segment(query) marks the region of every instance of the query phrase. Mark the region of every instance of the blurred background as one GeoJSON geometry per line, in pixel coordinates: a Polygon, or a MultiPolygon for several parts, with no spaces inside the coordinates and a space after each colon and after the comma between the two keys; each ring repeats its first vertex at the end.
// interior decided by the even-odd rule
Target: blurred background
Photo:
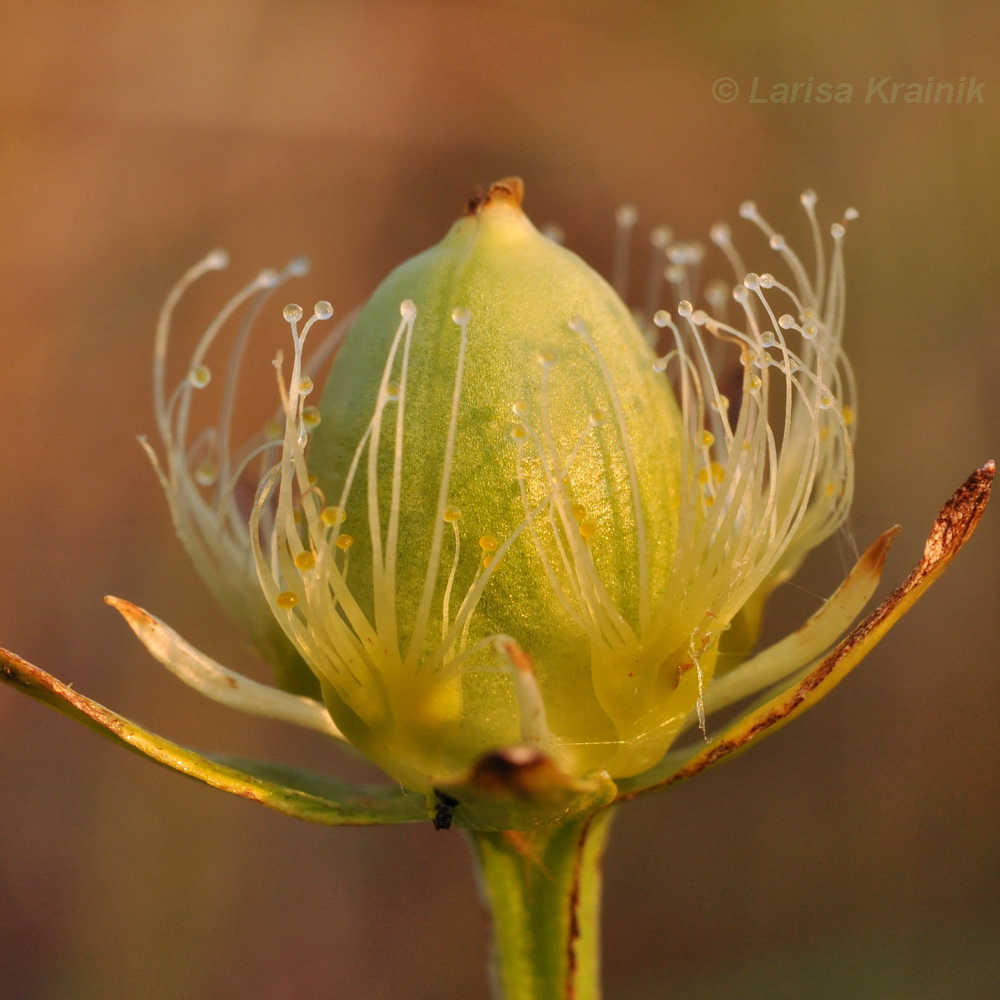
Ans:
{"type": "MultiPolygon", "coordinates": [[[[179,741],[354,776],[368,773],[313,736],[231,713],[198,698],[156,666],[101,597],[114,592],[150,608],[215,657],[263,677],[173,539],[165,502],[134,436],[153,429],[148,369],[156,312],[176,277],[214,245],[228,247],[234,265],[197,288],[181,320],[188,338],[246,277],[304,251],[315,269],[280,301],[330,299],[343,316],[391,267],[440,238],[476,185],[519,172],[535,222],[558,221],[570,247],[609,274],[615,206],[636,203],[643,227],[668,221],[680,237],[699,236],[718,218],[733,220],[756,271],[774,258],[735,209],[751,196],[777,228],[808,249],[797,194],[815,187],[827,223],[853,204],[862,216],[848,231],[848,343],[861,390],[857,495],[850,530],[862,546],[895,522],[905,527],[889,558],[882,594],[910,571],[941,502],[998,447],[1000,152],[999,10],[983,2],[701,4],[536,0],[464,0],[6,2],[0,13],[0,434],[0,641],[96,699],[179,741]],[[985,81],[981,103],[914,105],[865,100],[869,77],[907,83],[985,81]],[[852,83],[850,104],[750,102],[755,76],[759,100],[778,82],[852,83]]],[[[947,574],[834,696],[750,755],[622,811],[607,860],[605,991],[609,1000],[748,998],[994,998],[1000,995],[1000,671],[998,667],[998,510],[947,574]]],[[[333,830],[305,825],[203,787],[121,751],[53,712],[3,688],[0,704],[0,992],[4,1000],[274,1000],[485,997],[488,930],[461,833],[420,828],[333,830]]],[[[840,580],[850,547],[831,541],[771,603],[768,634],[793,629],[840,580]]]]}

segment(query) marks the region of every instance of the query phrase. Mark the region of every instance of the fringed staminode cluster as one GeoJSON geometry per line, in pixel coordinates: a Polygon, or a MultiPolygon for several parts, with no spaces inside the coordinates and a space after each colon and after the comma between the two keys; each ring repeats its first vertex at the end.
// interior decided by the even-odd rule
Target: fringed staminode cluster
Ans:
{"type": "MultiPolygon", "coordinates": [[[[726,225],[714,225],[710,236],[730,260],[738,282],[732,289],[732,310],[718,293],[707,295],[710,311],[697,308],[686,297],[677,302],[677,318],[657,310],[652,322],[671,333],[673,347],[655,366],[671,376],[685,428],[683,490],[678,548],[669,589],[671,609],[682,629],[695,628],[708,609],[723,628],[758,588],[780,582],[792,573],[806,553],[837,530],[847,517],[853,493],[853,437],[856,411],[853,376],[842,346],[845,294],[842,246],[844,223],[832,225],[833,251],[829,267],[815,211],[815,194],[807,191],[801,198],[814,236],[816,264],[812,276],[785,240],[768,225],[752,202],[744,202],[739,214],[757,224],[792,273],[791,285],[768,273],[747,272],[726,225]],[[724,374],[733,372],[737,360],[739,397],[730,400],[719,386],[724,374]]],[[[667,271],[674,286],[688,285],[688,267],[675,262],[667,271]]],[[[858,215],[848,208],[845,221],[858,215]]]]}
{"type": "Polygon", "coordinates": [[[479,600],[504,556],[541,510],[528,511],[520,525],[503,540],[490,535],[479,538],[475,571],[469,580],[458,579],[462,548],[461,511],[449,501],[471,314],[460,306],[451,312],[459,343],[431,543],[426,555],[423,585],[415,619],[404,623],[398,619],[396,573],[401,543],[399,528],[404,454],[407,438],[406,413],[409,358],[418,310],[412,300],[400,304],[400,320],[383,368],[376,406],[350,461],[339,497],[325,498],[307,462],[308,439],[319,414],[304,405],[313,383],[302,377],[304,341],[317,313],[299,330],[302,308],[290,305],[283,311],[295,344],[291,372],[286,385],[277,363],[286,420],[280,461],[262,480],[249,524],[261,586],[290,638],[311,665],[363,719],[371,712],[369,695],[385,674],[420,674],[440,682],[457,677],[473,657],[490,650],[511,673],[522,710],[522,738],[539,743],[545,724],[533,671],[516,670],[511,637],[496,634],[470,643],[470,626],[479,600]],[[372,555],[373,609],[363,608],[349,584],[350,552],[355,540],[346,523],[353,508],[367,533],[372,555]],[[388,482],[380,481],[379,462],[386,421],[392,421],[392,471],[388,482]],[[356,476],[363,461],[367,467],[364,496],[352,504],[356,476]],[[274,503],[273,525],[268,529],[261,516],[274,503]],[[430,624],[440,616],[441,635],[430,635],[430,624]],[[439,608],[432,608],[444,574],[445,580],[439,608]],[[383,515],[383,489],[388,492],[388,516],[383,515]]]}
{"type": "MultiPolygon", "coordinates": [[[[232,432],[243,362],[254,325],[271,295],[290,278],[306,275],[309,263],[302,257],[291,261],[283,270],[265,269],[227,302],[211,321],[197,343],[182,379],[168,396],[166,385],[169,341],[176,308],[186,291],[202,276],[228,267],[227,253],[216,249],[185,273],[168,295],[159,317],[154,348],[153,381],[154,407],[159,435],[164,451],[163,459],[145,438],[140,438],[166,493],[175,529],[197,569],[217,600],[244,626],[266,657],[276,655],[270,611],[259,585],[247,527],[248,505],[239,503],[240,487],[251,477],[254,483],[274,462],[282,444],[283,422],[273,412],[256,435],[234,448],[232,432]],[[207,361],[218,338],[224,332],[231,337],[222,377],[222,388],[215,419],[193,425],[192,408],[214,377],[207,361]]],[[[342,323],[313,356],[311,370],[316,371],[335,349],[347,326],[342,323]]]]}

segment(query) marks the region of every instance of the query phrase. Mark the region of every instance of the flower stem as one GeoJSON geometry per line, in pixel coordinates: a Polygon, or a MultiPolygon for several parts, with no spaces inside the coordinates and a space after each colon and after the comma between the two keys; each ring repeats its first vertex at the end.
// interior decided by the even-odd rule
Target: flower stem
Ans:
{"type": "Polygon", "coordinates": [[[496,991],[500,1000],[600,1000],[600,924],[601,864],[613,809],[606,807],[556,826],[529,834],[516,831],[471,832],[478,870],[494,923],[496,991]]]}

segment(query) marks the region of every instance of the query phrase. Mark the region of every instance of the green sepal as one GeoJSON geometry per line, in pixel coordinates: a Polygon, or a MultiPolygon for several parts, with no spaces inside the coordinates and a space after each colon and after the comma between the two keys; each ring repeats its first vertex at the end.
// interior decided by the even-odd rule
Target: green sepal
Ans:
{"type": "Polygon", "coordinates": [[[265,762],[196,752],[158,736],[88,698],[13,653],[0,648],[0,680],[89,727],[119,745],[210,786],[250,800],[299,819],[326,825],[384,825],[423,821],[427,818],[422,801],[395,787],[361,787],[265,762]]]}
{"type": "Polygon", "coordinates": [[[883,601],[876,610],[857,626],[826,656],[778,684],[737,716],[717,738],[671,752],[657,765],[637,776],[619,781],[619,802],[695,775],[756,743],[762,736],[775,732],[793,718],[820,700],[853,670],[939,576],[973,533],[984,511],[990,495],[995,469],[992,460],[972,474],[941,509],[926,543],[923,557],[904,582],[883,601]]]}

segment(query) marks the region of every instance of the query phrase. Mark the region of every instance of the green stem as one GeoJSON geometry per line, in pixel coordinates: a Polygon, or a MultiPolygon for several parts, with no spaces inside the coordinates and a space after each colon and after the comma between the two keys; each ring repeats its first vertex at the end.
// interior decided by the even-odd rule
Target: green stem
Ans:
{"type": "Polygon", "coordinates": [[[601,863],[613,810],[606,807],[555,827],[530,834],[515,832],[470,832],[485,895],[493,915],[498,996],[504,1000],[600,1000],[600,925],[601,863]]]}

